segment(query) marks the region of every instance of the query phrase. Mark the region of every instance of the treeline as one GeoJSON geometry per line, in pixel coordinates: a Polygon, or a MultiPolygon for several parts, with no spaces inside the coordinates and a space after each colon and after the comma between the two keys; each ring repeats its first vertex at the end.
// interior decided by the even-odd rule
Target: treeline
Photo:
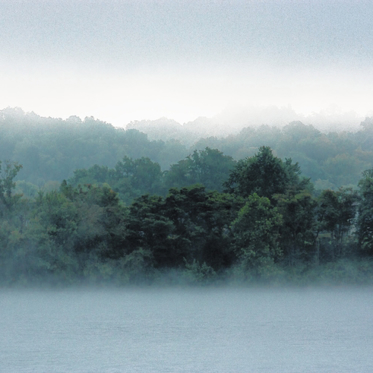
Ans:
{"type": "MultiPolygon", "coordinates": [[[[142,157],[137,159],[133,159],[126,156],[112,168],[95,165],[87,169],[81,169],[75,170],[73,176],[68,180],[70,185],[74,186],[90,184],[99,185],[108,184],[117,193],[120,198],[126,205],[130,205],[134,199],[145,194],[155,194],[166,196],[170,188],[179,188],[195,184],[201,184],[205,186],[207,190],[223,191],[223,183],[229,176],[231,171],[235,166],[237,162],[231,157],[225,155],[217,149],[207,148],[201,151],[196,151],[176,163],[171,165],[167,171],[162,171],[160,165],[146,157],[142,157]]],[[[33,193],[36,193],[37,189],[33,188],[33,193]]],[[[27,186],[22,183],[23,187],[27,186]]]]}
{"type": "Polygon", "coordinates": [[[193,147],[198,150],[208,147],[216,148],[237,160],[254,155],[262,145],[270,146],[279,158],[291,158],[300,165],[303,173],[313,181],[316,190],[331,189],[336,190],[342,186],[356,188],[363,171],[373,167],[373,118],[367,118],[361,124],[360,132],[336,132],[322,133],[311,125],[306,125],[300,122],[293,122],[281,129],[265,125],[255,128],[245,128],[237,135],[219,139],[213,137],[199,140],[193,147]]]}
{"type": "Polygon", "coordinates": [[[373,247],[373,170],[368,170],[361,177],[358,190],[343,188],[335,191],[328,189],[315,193],[313,183],[301,174],[299,165],[290,159],[282,159],[274,155],[270,147],[260,147],[256,154],[236,162],[216,149],[197,151],[172,166],[167,174],[160,173],[160,166],[146,158],[134,159],[126,157],[113,168],[97,167],[77,170],[71,179],[62,182],[58,191],[38,191],[33,198],[15,193],[15,177],[23,171],[18,163],[2,162],[0,185],[0,276],[3,284],[31,284],[36,283],[69,284],[86,282],[126,284],[163,282],[172,283],[209,283],[215,281],[277,283],[343,282],[352,283],[371,283],[373,279],[372,265],[373,247]]]}
{"type": "Polygon", "coordinates": [[[130,130],[116,129],[110,124],[88,117],[83,120],[77,117],[73,116],[65,120],[54,118],[45,118],[32,113],[25,114],[21,109],[5,109],[0,111],[0,158],[23,164],[21,179],[39,187],[44,186],[48,189],[48,183],[61,181],[70,177],[75,169],[91,167],[96,164],[112,167],[125,156],[133,158],[147,157],[160,164],[163,169],[183,158],[188,154],[188,149],[177,141],[149,141],[146,135],[136,130],[130,130]]]}
{"type": "MultiPolygon", "coordinates": [[[[301,166],[304,175],[311,178],[317,190],[331,189],[336,190],[342,186],[356,188],[364,170],[373,168],[373,119],[368,117],[362,124],[359,132],[338,132],[322,133],[311,125],[306,125],[300,122],[293,122],[281,129],[265,125],[254,128],[245,128],[237,135],[231,135],[224,138],[211,137],[198,139],[192,146],[189,142],[184,143],[180,140],[164,140],[149,141],[147,135],[134,129],[124,130],[115,128],[110,124],[88,117],[83,120],[77,117],[71,117],[66,120],[51,118],[44,118],[32,113],[25,113],[19,109],[5,109],[0,111],[0,159],[5,159],[22,164],[24,168],[17,180],[33,184],[24,186],[24,190],[36,187],[51,190],[60,184],[62,180],[71,178],[75,170],[92,168],[95,164],[113,169],[119,160],[127,157],[135,160],[144,157],[159,165],[162,171],[166,171],[195,150],[216,149],[237,161],[243,158],[253,156],[262,145],[270,146],[277,157],[284,158],[291,158],[301,166]]],[[[163,188],[163,193],[167,192],[169,184],[163,188]]],[[[167,121],[164,126],[170,126],[167,121]]]]}

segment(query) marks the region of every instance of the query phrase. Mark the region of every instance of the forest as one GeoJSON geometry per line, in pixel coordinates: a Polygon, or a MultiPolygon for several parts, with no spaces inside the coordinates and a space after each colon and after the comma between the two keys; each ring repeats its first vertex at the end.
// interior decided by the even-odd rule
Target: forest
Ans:
{"type": "Polygon", "coordinates": [[[320,284],[367,284],[373,281],[373,118],[366,118],[358,132],[323,133],[311,126],[296,121],[282,128],[264,126],[243,128],[239,134],[222,137],[198,138],[191,146],[189,140],[149,140],[147,135],[135,129],[117,129],[107,123],[91,118],[71,117],[67,119],[45,118],[17,109],[0,110],[0,283],[4,286],[95,284],[129,285],[134,284],[292,284],[297,285],[320,284]]]}

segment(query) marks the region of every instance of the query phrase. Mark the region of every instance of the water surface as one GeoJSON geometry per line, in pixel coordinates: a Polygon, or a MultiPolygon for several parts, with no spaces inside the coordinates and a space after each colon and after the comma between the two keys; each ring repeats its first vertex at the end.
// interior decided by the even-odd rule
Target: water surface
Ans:
{"type": "Polygon", "coordinates": [[[295,290],[211,289],[160,289],[88,290],[0,291],[0,372],[190,372],[354,372],[373,372],[373,292],[371,288],[356,289],[299,289],[295,290]]]}

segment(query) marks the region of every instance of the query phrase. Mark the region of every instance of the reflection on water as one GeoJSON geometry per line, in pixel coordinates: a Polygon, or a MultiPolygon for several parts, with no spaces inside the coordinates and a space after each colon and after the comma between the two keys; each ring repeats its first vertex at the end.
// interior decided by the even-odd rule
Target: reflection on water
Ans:
{"type": "Polygon", "coordinates": [[[0,291],[0,372],[225,372],[364,372],[373,371],[373,293],[371,288],[359,289],[318,289],[276,290],[216,289],[82,290],[48,291],[0,291]]]}

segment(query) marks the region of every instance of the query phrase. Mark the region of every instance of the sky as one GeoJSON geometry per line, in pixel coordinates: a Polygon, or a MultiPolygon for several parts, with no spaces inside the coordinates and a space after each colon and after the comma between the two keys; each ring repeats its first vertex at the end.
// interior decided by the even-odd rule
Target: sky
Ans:
{"type": "Polygon", "coordinates": [[[134,120],[151,120],[166,117],[185,123],[201,116],[210,117],[248,107],[285,107],[306,115],[322,112],[355,113],[359,116],[373,115],[373,1],[355,1],[226,0],[112,0],[102,1],[80,0],[0,0],[0,108],[15,107],[44,116],[66,118],[71,115],[92,116],[121,127],[134,120]]]}

